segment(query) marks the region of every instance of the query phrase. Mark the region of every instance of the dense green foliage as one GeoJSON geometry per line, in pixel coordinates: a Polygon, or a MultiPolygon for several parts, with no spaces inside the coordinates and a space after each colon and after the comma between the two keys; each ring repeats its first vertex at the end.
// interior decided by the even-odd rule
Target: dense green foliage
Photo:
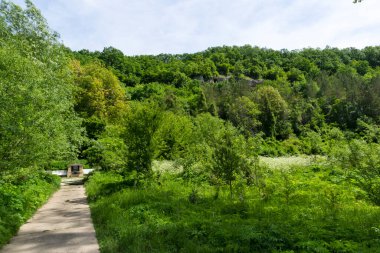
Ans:
{"type": "Polygon", "coordinates": [[[361,199],[363,192],[343,179],[343,172],[338,169],[329,169],[325,166],[296,167],[286,170],[270,170],[264,167],[257,168],[261,183],[249,185],[242,181],[235,182],[234,193],[238,197],[230,200],[228,187],[217,189],[207,184],[199,184],[196,188],[176,175],[162,174],[157,183],[153,183],[142,188],[128,187],[120,175],[111,173],[95,173],[87,184],[87,190],[97,234],[102,252],[377,252],[380,246],[379,222],[380,218],[380,208],[372,206],[361,199]]]}
{"type": "Polygon", "coordinates": [[[0,247],[6,243],[18,230],[21,225],[28,220],[39,207],[46,202],[53,192],[59,188],[60,182],[59,177],[48,174],[42,171],[35,171],[28,169],[24,169],[12,173],[2,174],[0,180],[0,198],[1,202],[0,209],[0,247]]]}
{"type": "Polygon", "coordinates": [[[73,159],[76,154],[76,147],[81,138],[80,121],[75,115],[73,109],[73,87],[68,66],[68,60],[62,46],[58,43],[56,34],[50,31],[41,15],[31,2],[27,1],[27,7],[24,11],[18,6],[6,1],[0,1],[0,45],[0,171],[46,165],[52,160],[73,159]]]}
{"type": "Polygon", "coordinates": [[[0,4],[0,247],[4,244],[16,233],[18,229],[48,198],[59,186],[59,178],[47,174],[41,168],[47,168],[53,163],[76,159],[78,147],[82,140],[81,120],[76,115],[74,111],[74,87],[70,70],[68,65],[69,59],[63,46],[58,43],[57,36],[54,32],[50,31],[43,17],[30,1],[26,1],[26,9],[22,9],[18,6],[10,2],[2,0],[0,4]]]}
{"type": "Polygon", "coordinates": [[[91,138],[89,145],[83,149],[82,156],[105,171],[90,177],[87,187],[102,252],[375,252],[379,247],[379,190],[380,56],[380,47],[368,47],[362,50],[328,48],[278,51],[248,46],[238,47],[223,46],[209,49],[197,54],[141,56],[128,57],[115,48],[106,48],[101,52],[78,51],[71,54],[85,66],[96,62],[111,71],[122,83],[126,90],[125,115],[121,115],[118,121],[106,122],[100,132],[91,138]],[[322,155],[324,162],[308,166],[266,169],[259,161],[260,156],[310,155],[316,159],[322,155]],[[170,170],[153,168],[154,161],[171,161],[170,170]]]}
{"type": "Polygon", "coordinates": [[[340,49],[327,47],[323,49],[277,50],[249,46],[215,47],[195,54],[126,56],[119,50],[108,46],[101,52],[80,51],[74,52],[59,43],[57,34],[51,31],[37,9],[27,0],[25,9],[5,0],[0,1],[0,192],[2,204],[0,211],[0,242],[4,243],[56,187],[56,179],[45,174],[40,170],[53,167],[63,168],[70,162],[79,160],[101,170],[88,179],[87,190],[92,203],[93,216],[102,249],[106,252],[117,252],[123,249],[138,252],[250,252],[254,251],[269,252],[371,252],[379,248],[380,160],[380,47],[352,48],[340,49]],[[264,168],[259,156],[276,157],[289,155],[323,157],[326,162],[302,167],[264,168]],[[167,169],[153,167],[164,161],[172,165],[167,169]]]}
{"type": "Polygon", "coordinates": [[[358,121],[363,121],[368,124],[378,124],[380,111],[379,47],[368,47],[362,50],[352,48],[342,49],[331,48],[319,49],[307,49],[295,51],[263,49],[249,46],[239,47],[225,47],[211,48],[201,53],[178,55],[139,56],[131,57],[125,56],[115,48],[105,48],[103,52],[90,52],[83,50],[73,54],[77,58],[84,64],[99,60],[128,86],[127,92],[130,100],[152,100],[159,104],[162,109],[193,116],[205,112],[231,122],[247,136],[263,132],[265,136],[283,140],[293,136],[299,137],[311,130],[320,134],[327,125],[332,125],[348,131],[360,132],[358,121]]]}
{"type": "MultiPolygon", "coordinates": [[[[244,174],[247,178],[252,177],[252,159],[258,155],[275,156],[302,154],[332,156],[333,147],[357,140],[365,141],[369,145],[378,145],[380,112],[380,74],[379,47],[368,47],[362,50],[352,48],[342,49],[331,48],[321,49],[307,49],[295,51],[263,49],[249,46],[237,47],[215,47],[196,54],[127,57],[115,48],[106,48],[101,52],[78,51],[72,53],[84,66],[99,62],[111,71],[126,85],[125,115],[117,121],[106,123],[99,135],[93,136],[88,148],[83,150],[84,157],[104,169],[113,169],[127,177],[130,172],[137,172],[141,176],[151,176],[151,164],[154,159],[176,161],[184,170],[183,177],[195,183],[207,181],[218,186],[223,182],[231,185],[237,174],[244,174]]],[[[369,195],[376,195],[374,189],[366,188],[369,195]]],[[[350,169],[356,168],[350,163],[350,169]]]]}

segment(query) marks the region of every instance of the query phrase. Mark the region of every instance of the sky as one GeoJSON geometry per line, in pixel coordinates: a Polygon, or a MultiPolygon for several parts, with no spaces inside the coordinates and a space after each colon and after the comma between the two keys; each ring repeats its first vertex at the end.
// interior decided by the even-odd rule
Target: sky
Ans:
{"type": "MultiPolygon", "coordinates": [[[[328,46],[341,48],[352,47],[361,48],[380,45],[380,0],[364,0],[360,3],[354,5],[351,0],[31,0],[42,13],[51,28],[59,33],[64,44],[74,50],[86,49],[102,51],[106,47],[111,46],[121,50],[127,55],[171,53],[170,54],[199,52],[215,46],[248,45],[277,49],[324,48],[328,46]]],[[[24,6],[23,0],[14,0],[15,3],[24,6]]]]}

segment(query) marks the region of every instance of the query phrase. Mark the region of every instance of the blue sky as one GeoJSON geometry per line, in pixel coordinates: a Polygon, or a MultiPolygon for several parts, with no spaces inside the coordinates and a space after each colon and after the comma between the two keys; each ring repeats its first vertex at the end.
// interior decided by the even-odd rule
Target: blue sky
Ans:
{"type": "MultiPolygon", "coordinates": [[[[105,47],[112,46],[118,48],[128,55],[171,53],[189,53],[201,51],[213,46],[249,44],[255,46],[277,49],[300,49],[308,47],[321,47],[330,46],[339,48],[350,47],[362,48],[366,46],[380,45],[380,0],[365,0],[359,4],[353,4],[351,0],[36,0],[32,0],[47,20],[51,28],[59,33],[65,45],[75,50],[83,49],[96,50],[101,50],[105,47]]],[[[23,5],[23,0],[13,0],[18,4],[23,5]]]]}

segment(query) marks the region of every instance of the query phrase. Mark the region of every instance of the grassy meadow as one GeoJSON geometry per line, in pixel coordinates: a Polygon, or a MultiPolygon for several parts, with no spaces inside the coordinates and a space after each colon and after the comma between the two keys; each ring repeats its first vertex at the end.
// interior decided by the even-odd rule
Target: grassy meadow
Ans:
{"type": "MultiPolygon", "coordinates": [[[[168,170],[155,174],[156,179],[138,186],[116,174],[111,172],[105,173],[97,172],[88,179],[86,186],[101,252],[372,252],[380,252],[380,208],[366,202],[362,191],[343,179],[343,171],[311,162],[307,166],[293,164],[294,158],[287,158],[291,166],[286,165],[283,158],[270,158],[271,162],[281,164],[285,167],[270,168],[266,159],[257,167],[256,176],[251,183],[241,180],[235,180],[233,187],[233,195],[231,199],[228,187],[216,186],[205,183],[189,183],[181,178],[181,172],[173,173],[168,170]]],[[[155,162],[154,170],[159,171],[161,166],[167,168],[169,162],[155,162]]],[[[308,157],[297,160],[305,162],[308,157]]]]}

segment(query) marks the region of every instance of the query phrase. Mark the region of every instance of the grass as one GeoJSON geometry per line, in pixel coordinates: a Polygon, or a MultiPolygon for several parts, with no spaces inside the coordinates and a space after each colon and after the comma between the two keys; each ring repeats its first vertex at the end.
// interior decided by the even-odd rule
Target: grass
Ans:
{"type": "Polygon", "coordinates": [[[224,187],[217,188],[208,184],[194,185],[182,180],[178,175],[163,173],[158,181],[152,182],[141,187],[126,186],[121,176],[110,173],[95,173],[86,184],[94,223],[102,252],[372,252],[380,252],[380,208],[367,203],[363,192],[343,180],[340,172],[326,167],[313,165],[304,167],[292,167],[287,170],[261,169],[261,183],[254,185],[248,185],[242,180],[237,180],[234,185],[234,198],[230,200],[228,189],[224,187]]]}

